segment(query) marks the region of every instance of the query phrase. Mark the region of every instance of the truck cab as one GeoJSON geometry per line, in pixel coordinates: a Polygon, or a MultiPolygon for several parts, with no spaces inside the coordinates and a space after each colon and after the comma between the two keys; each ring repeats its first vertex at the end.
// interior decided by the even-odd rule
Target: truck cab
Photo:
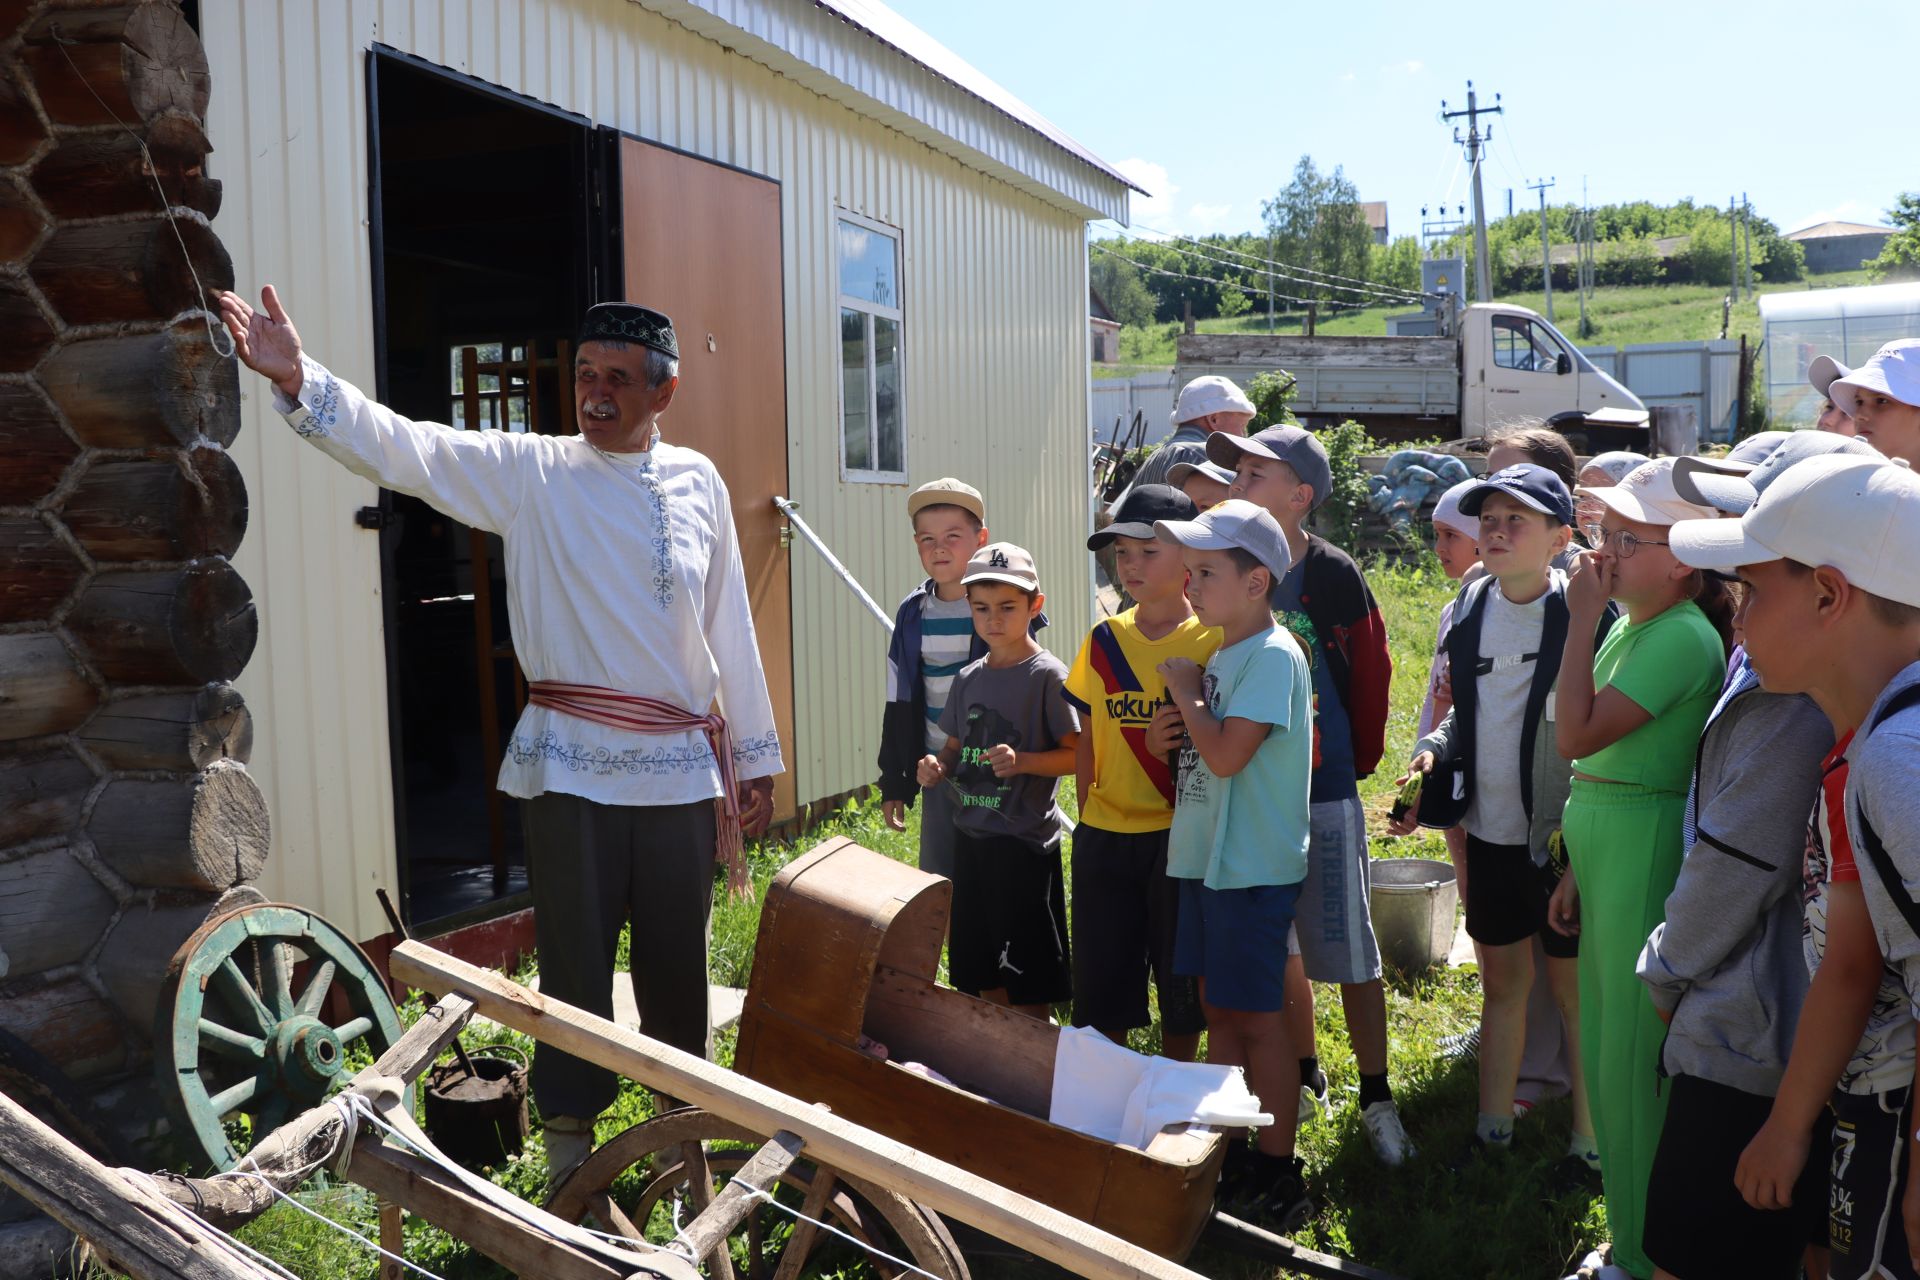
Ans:
{"type": "Polygon", "coordinates": [[[1461,357],[1463,435],[1490,434],[1512,420],[1543,420],[1559,429],[1582,430],[1597,445],[1596,434],[1618,429],[1643,435],[1647,420],[1646,407],[1637,396],[1591,363],[1575,345],[1540,315],[1524,307],[1496,303],[1467,306],[1457,317],[1461,357]]]}

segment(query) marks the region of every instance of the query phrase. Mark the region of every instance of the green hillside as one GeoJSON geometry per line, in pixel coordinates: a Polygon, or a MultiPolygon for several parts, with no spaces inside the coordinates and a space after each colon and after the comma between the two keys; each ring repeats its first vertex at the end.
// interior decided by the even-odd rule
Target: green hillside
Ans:
{"type": "MultiPolygon", "coordinates": [[[[1555,325],[1583,346],[1615,346],[1670,341],[1694,341],[1719,337],[1724,288],[1707,285],[1602,286],[1594,291],[1588,310],[1596,331],[1586,339],[1577,338],[1579,303],[1574,293],[1555,293],[1555,325]]],[[[1174,363],[1178,322],[1121,330],[1122,366],[1095,366],[1095,376],[1128,376],[1129,365],[1166,366],[1174,363]]],[[[1315,331],[1329,336],[1380,336],[1386,333],[1386,317],[1408,311],[1407,307],[1383,307],[1347,312],[1321,319],[1315,331]]],[[[1819,275],[1794,283],[1756,284],[1758,294],[1867,284],[1865,270],[1819,275]]],[[[1263,311],[1230,318],[1202,319],[1195,326],[1207,333],[1265,333],[1269,327],[1263,311]]],[[[1733,307],[1728,337],[1759,339],[1757,302],[1742,301],[1733,307]]],[[[1542,293],[1499,295],[1498,300],[1545,312],[1542,293]]],[[[1281,314],[1274,325],[1277,332],[1300,333],[1304,317],[1281,314]]]]}

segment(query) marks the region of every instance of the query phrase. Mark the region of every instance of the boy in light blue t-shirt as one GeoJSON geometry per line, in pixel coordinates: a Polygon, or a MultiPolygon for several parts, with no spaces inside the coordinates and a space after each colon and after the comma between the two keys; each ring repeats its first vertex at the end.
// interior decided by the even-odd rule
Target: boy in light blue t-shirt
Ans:
{"type": "Polygon", "coordinates": [[[1189,659],[1170,659],[1159,666],[1172,702],[1156,715],[1150,744],[1155,751],[1181,750],[1167,872],[1181,882],[1174,971],[1198,977],[1209,1032],[1209,1062],[1243,1066],[1249,1086],[1277,1122],[1259,1131],[1253,1151],[1235,1147],[1221,1192],[1226,1204],[1279,1232],[1295,1229],[1311,1211],[1302,1162],[1294,1153],[1300,1063],[1282,1024],[1287,936],[1307,869],[1313,736],[1311,670],[1296,640],[1274,624],[1267,593],[1290,565],[1285,535],[1270,513],[1247,501],[1229,499],[1190,521],[1157,521],[1156,535],[1181,546],[1190,575],[1187,595],[1200,622],[1223,629],[1223,645],[1203,669],[1189,659]]]}

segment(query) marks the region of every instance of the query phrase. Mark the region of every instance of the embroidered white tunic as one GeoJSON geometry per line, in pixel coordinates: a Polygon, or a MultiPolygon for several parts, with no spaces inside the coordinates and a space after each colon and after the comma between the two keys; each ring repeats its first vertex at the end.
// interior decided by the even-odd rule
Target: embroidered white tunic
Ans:
{"type": "MultiPolygon", "coordinates": [[[[504,538],[508,611],[516,655],[527,678],[595,685],[666,700],[699,715],[717,707],[728,720],[736,774],[742,781],[781,772],[782,756],[756,642],[728,491],[708,457],[661,441],[641,453],[602,453],[582,438],[459,429],[405,419],[305,356],[299,400],[276,393],[276,407],[301,436],[357,474],[424,501],[457,520],[504,538]]],[[[672,805],[714,799],[722,790],[712,750],[701,732],[642,735],[528,705],[507,742],[497,786],[517,798],[558,791],[613,805],[672,805]]]]}

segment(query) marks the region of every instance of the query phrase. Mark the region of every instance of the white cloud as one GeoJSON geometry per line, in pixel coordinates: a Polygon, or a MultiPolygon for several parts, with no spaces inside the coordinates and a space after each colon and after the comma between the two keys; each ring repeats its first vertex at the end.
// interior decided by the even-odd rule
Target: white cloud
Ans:
{"type": "Polygon", "coordinates": [[[1178,220],[1174,198],[1181,188],[1170,179],[1166,166],[1138,157],[1132,157],[1115,163],[1114,167],[1129,179],[1145,189],[1148,194],[1130,193],[1131,221],[1135,224],[1179,231],[1173,224],[1178,220]]]}
{"type": "Polygon", "coordinates": [[[1424,62],[1418,59],[1410,59],[1387,64],[1381,68],[1382,74],[1397,74],[1416,75],[1424,69],[1424,62]]]}
{"type": "Polygon", "coordinates": [[[1345,83],[1349,83],[1356,80],[1356,73],[1350,70],[1343,73],[1340,77],[1341,82],[1345,83]]]}
{"type": "Polygon", "coordinates": [[[1187,217],[1189,229],[1198,232],[1209,232],[1221,229],[1233,207],[1231,204],[1217,204],[1195,203],[1189,208],[1187,217]]]}

